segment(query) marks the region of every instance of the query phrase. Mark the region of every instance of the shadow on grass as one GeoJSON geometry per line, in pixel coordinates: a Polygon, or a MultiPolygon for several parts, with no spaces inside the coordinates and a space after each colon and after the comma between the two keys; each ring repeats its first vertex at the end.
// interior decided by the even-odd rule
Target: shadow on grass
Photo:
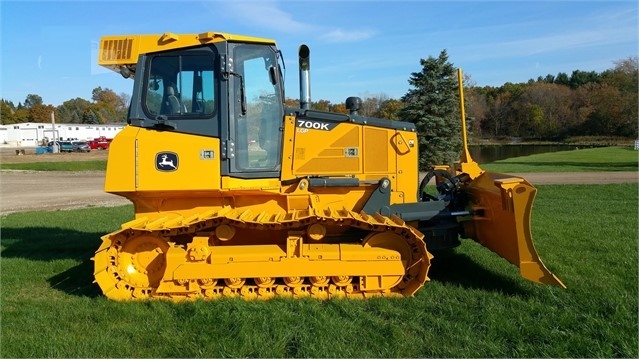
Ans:
{"type": "Polygon", "coordinates": [[[93,283],[93,274],[94,268],[92,260],[86,260],[81,263],[66,270],[48,279],[48,283],[52,288],[71,295],[83,297],[95,298],[101,295],[101,291],[97,285],[93,283]]]}
{"type": "MultiPolygon", "coordinates": [[[[467,289],[475,289],[498,292],[513,295],[524,296],[529,293],[526,289],[521,286],[519,282],[488,269],[475,262],[472,258],[464,254],[451,252],[438,252],[434,254],[435,258],[431,262],[431,267],[429,271],[429,278],[434,281],[447,284],[457,285],[467,289]]],[[[514,266],[512,270],[518,270],[514,266]]]]}
{"type": "Polygon", "coordinates": [[[88,297],[96,297],[100,294],[97,285],[93,284],[93,263],[91,259],[100,244],[100,237],[107,233],[90,233],[58,228],[36,227],[28,227],[24,228],[2,228],[2,250],[1,255],[2,259],[17,258],[38,261],[50,261],[72,259],[81,262],[48,279],[49,285],[53,288],[72,295],[88,297]]]}
{"type": "Polygon", "coordinates": [[[41,227],[36,227],[10,228],[2,228],[2,258],[24,258],[32,260],[48,261],[60,259],[77,259],[90,258],[101,243],[100,237],[108,233],[91,233],[61,228],[41,227]]]}

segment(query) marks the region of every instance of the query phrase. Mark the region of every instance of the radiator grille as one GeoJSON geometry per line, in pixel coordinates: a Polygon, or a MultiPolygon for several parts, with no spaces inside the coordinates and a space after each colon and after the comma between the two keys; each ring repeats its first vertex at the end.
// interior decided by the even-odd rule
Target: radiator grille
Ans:
{"type": "Polygon", "coordinates": [[[112,40],[103,40],[101,48],[101,61],[106,62],[121,62],[124,60],[131,60],[132,51],[133,39],[116,39],[112,40]]]}

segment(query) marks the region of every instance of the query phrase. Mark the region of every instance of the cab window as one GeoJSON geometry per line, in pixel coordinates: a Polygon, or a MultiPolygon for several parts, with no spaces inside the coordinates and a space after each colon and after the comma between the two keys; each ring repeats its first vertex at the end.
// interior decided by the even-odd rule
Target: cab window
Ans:
{"type": "Polygon", "coordinates": [[[181,117],[212,117],[215,113],[215,81],[213,57],[209,53],[200,52],[175,55],[159,55],[150,58],[148,81],[144,101],[144,109],[152,118],[159,115],[164,115],[179,119],[181,117]]]}

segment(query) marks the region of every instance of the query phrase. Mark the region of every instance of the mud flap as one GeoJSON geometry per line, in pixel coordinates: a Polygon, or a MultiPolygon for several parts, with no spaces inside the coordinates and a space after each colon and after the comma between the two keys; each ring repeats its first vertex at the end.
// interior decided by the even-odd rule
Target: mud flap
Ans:
{"type": "Polygon", "coordinates": [[[471,221],[465,223],[464,229],[466,235],[520,268],[521,276],[531,281],[565,287],[561,281],[545,267],[536,250],[532,239],[531,228],[531,210],[537,190],[529,183],[522,178],[498,173],[484,172],[473,180],[468,186],[467,190],[471,197],[473,214],[471,221]]]}

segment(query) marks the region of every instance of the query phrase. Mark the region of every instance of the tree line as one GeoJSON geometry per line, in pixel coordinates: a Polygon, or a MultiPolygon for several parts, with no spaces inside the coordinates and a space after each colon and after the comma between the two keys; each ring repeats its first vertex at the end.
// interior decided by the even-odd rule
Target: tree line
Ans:
{"type": "Polygon", "coordinates": [[[473,128],[476,135],[483,137],[513,136],[532,139],[553,140],[561,140],[574,136],[617,136],[638,138],[638,110],[639,58],[635,57],[615,62],[615,67],[600,73],[575,70],[570,76],[564,73],[542,77],[520,84],[508,83],[500,87],[472,87],[468,93],[467,102],[469,116],[474,119],[473,128]]]}
{"type": "MultiPolygon", "coordinates": [[[[476,137],[487,138],[516,137],[530,139],[559,141],[572,136],[607,136],[638,137],[638,108],[639,58],[632,57],[614,62],[614,67],[602,72],[574,70],[570,75],[563,73],[532,79],[525,83],[507,83],[498,87],[476,86],[468,75],[465,80],[466,112],[471,133],[476,137]]],[[[397,120],[410,120],[417,112],[423,116],[440,116],[438,105],[456,112],[457,92],[434,87],[443,83],[453,87],[456,83],[456,78],[447,54],[444,49],[437,58],[420,59],[421,71],[412,74],[408,81],[413,88],[400,99],[394,99],[382,94],[365,98],[359,111],[360,115],[397,120]],[[421,98],[415,92],[423,94],[428,99],[419,102],[420,109],[415,107],[415,99],[421,98]]],[[[2,124],[29,122],[49,122],[51,111],[55,112],[57,123],[125,123],[130,96],[124,93],[119,95],[107,88],[98,87],[93,90],[91,100],[80,98],[71,99],[56,107],[45,104],[38,94],[29,94],[23,102],[16,105],[4,99],[0,100],[0,120],[2,124]]],[[[312,109],[348,113],[344,103],[334,104],[326,100],[319,100],[311,103],[312,109]]],[[[298,107],[298,100],[287,98],[286,106],[298,107]]],[[[435,141],[437,127],[423,129],[433,134],[429,138],[435,141]]]]}
{"type": "Polygon", "coordinates": [[[113,123],[124,123],[126,120],[130,95],[123,93],[118,95],[112,89],[98,87],[92,90],[92,96],[90,101],[79,97],[66,101],[58,107],[48,104],[44,104],[42,97],[36,94],[28,94],[24,102],[20,102],[16,105],[11,101],[0,99],[0,124],[9,124],[31,122],[38,123],[45,122],[51,122],[51,113],[54,112],[56,122],[63,123],[104,124],[113,123]]]}
{"type": "MultiPolygon", "coordinates": [[[[476,87],[468,75],[465,80],[465,111],[471,135],[476,138],[487,138],[516,137],[529,140],[562,141],[570,137],[585,136],[638,138],[639,80],[639,57],[632,57],[614,62],[614,67],[600,73],[575,70],[570,76],[564,73],[531,79],[526,83],[507,83],[499,87],[476,87]]],[[[412,73],[408,81],[412,88],[399,100],[381,97],[365,99],[361,111],[361,115],[407,121],[415,124],[419,134],[420,156],[420,170],[426,170],[437,164],[450,164],[458,159],[461,148],[458,96],[458,83],[454,66],[449,62],[447,53],[444,49],[437,58],[420,59],[421,71],[412,73]]],[[[332,105],[324,101],[311,105],[317,109],[347,112],[343,104],[332,105]]]]}
{"type": "MultiPolygon", "coordinates": [[[[632,57],[614,62],[614,67],[602,72],[574,70],[570,75],[564,73],[531,79],[525,83],[507,83],[499,87],[475,86],[470,76],[465,75],[465,102],[470,131],[474,137],[485,138],[516,137],[533,140],[560,141],[572,136],[616,136],[630,138],[638,138],[639,80],[639,57],[632,57]]],[[[435,95],[427,92],[442,91],[431,86],[455,74],[449,71],[442,77],[442,68],[452,66],[444,49],[438,58],[422,59],[422,74],[414,73],[413,77],[428,77],[428,81],[412,78],[408,81],[417,89],[425,90],[423,94],[430,97],[430,101],[436,101],[435,95]]],[[[364,99],[360,115],[385,118],[393,120],[405,119],[403,109],[411,103],[408,93],[401,99],[392,99],[382,94],[364,99]]],[[[347,113],[344,104],[332,104],[327,101],[321,100],[312,104],[312,108],[347,113]]],[[[455,106],[457,90],[447,92],[451,102],[446,106],[455,106]]],[[[295,100],[290,100],[289,105],[295,105],[295,100]]],[[[451,81],[443,81],[449,85],[451,81]]]]}

